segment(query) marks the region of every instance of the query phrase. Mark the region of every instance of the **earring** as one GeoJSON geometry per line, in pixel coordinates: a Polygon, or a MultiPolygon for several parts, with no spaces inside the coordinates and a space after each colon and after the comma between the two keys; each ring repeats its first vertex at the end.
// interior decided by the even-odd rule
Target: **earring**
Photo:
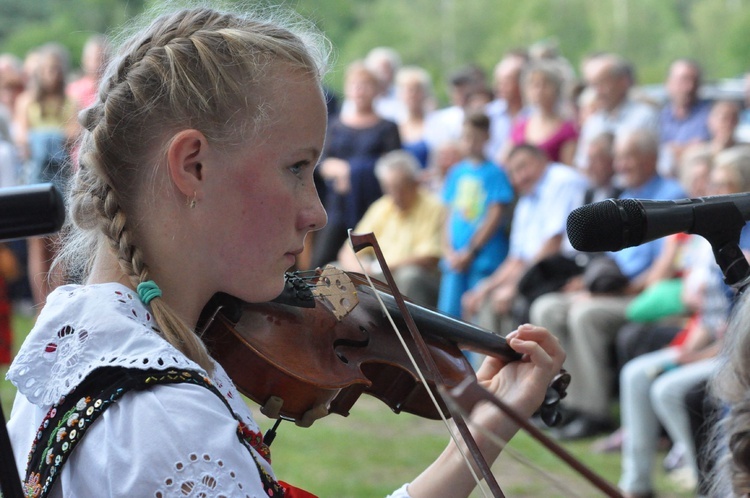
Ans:
{"type": "Polygon", "coordinates": [[[196,194],[194,191],[193,197],[188,200],[188,205],[190,208],[191,209],[195,208],[196,204],[196,194]]]}

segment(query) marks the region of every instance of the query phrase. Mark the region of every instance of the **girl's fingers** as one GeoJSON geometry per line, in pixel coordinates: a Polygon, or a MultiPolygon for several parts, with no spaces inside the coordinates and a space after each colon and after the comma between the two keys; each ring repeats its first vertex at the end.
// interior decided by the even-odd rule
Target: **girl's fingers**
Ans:
{"type": "Polygon", "coordinates": [[[547,330],[545,328],[527,324],[519,326],[517,330],[510,333],[506,338],[510,346],[521,354],[529,354],[534,352],[538,355],[541,352],[536,349],[536,346],[553,359],[559,359],[561,365],[564,358],[565,354],[558,339],[547,330]]]}

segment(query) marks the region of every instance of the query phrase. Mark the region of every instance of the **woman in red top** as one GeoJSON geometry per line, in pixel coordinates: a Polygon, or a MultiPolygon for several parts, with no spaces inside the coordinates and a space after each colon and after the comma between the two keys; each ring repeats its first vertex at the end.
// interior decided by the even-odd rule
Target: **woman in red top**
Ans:
{"type": "Polygon", "coordinates": [[[578,136],[578,131],[574,121],[563,116],[560,109],[563,81],[561,76],[554,66],[544,61],[540,61],[535,63],[527,69],[522,78],[522,82],[526,105],[531,109],[529,113],[516,121],[511,131],[511,142],[515,145],[523,143],[528,143],[536,146],[545,152],[551,161],[572,165],[578,136]]]}

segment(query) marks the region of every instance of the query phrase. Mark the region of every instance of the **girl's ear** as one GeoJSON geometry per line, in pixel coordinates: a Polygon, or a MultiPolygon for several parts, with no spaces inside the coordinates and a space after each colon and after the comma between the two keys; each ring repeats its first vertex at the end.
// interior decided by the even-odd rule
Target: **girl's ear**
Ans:
{"type": "Polygon", "coordinates": [[[167,152],[167,165],[170,177],[176,188],[189,199],[201,199],[203,187],[203,167],[202,163],[206,161],[208,154],[209,144],[203,133],[194,129],[181,130],[174,136],[169,144],[167,152]]]}

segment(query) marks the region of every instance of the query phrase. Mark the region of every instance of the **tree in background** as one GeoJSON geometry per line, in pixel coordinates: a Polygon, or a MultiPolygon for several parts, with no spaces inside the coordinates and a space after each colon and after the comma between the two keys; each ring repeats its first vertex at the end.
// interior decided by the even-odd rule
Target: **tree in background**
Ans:
{"type": "MultiPolygon", "coordinates": [[[[489,72],[506,50],[544,40],[552,41],[575,67],[586,54],[597,51],[614,51],[632,61],[638,69],[639,84],[663,82],[669,63],[675,58],[689,56],[700,61],[704,66],[707,80],[738,76],[750,69],[746,36],[750,26],[750,0],[523,0],[370,0],[264,0],[263,5],[282,4],[293,7],[325,31],[334,44],[338,59],[330,77],[330,86],[339,91],[342,68],[375,46],[392,46],[400,52],[405,63],[424,66],[435,79],[438,96],[445,100],[445,76],[464,64],[475,63],[489,72]]],[[[83,43],[92,32],[108,32],[157,0],[0,0],[0,52],[10,52],[22,57],[28,50],[49,41],[62,42],[74,55],[73,65],[77,66],[83,43]]]]}

